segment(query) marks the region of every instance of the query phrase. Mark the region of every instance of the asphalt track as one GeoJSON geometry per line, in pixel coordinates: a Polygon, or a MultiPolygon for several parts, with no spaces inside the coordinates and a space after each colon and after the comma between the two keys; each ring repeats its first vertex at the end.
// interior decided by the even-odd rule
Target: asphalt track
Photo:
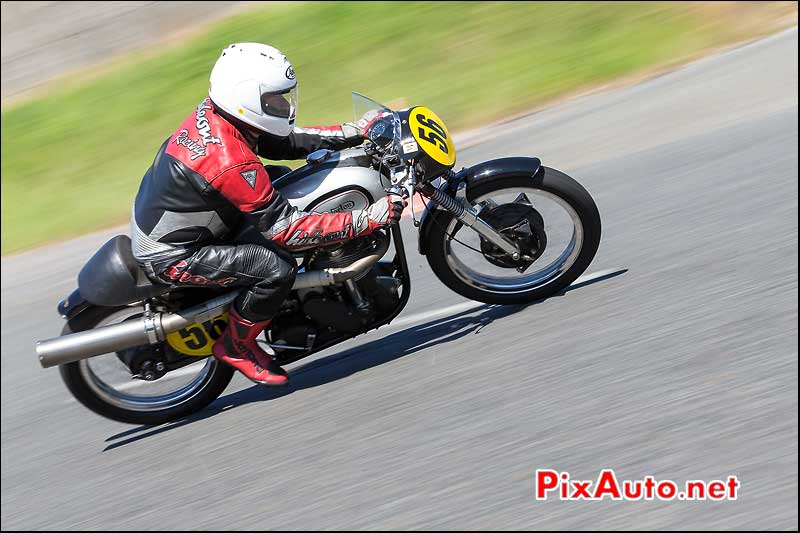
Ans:
{"type": "Polygon", "coordinates": [[[625,272],[578,286],[566,294],[526,308],[471,305],[441,286],[415,251],[413,232],[406,231],[414,284],[411,303],[395,324],[293,367],[293,387],[278,394],[237,377],[224,396],[200,417],[158,428],[126,426],[97,417],[69,397],[56,371],[40,369],[32,351],[35,339],[56,335],[62,324],[53,307],[72,288],[78,267],[109,234],[105,232],[2,260],[2,529],[465,529],[797,529],[797,176],[797,28],[640,84],[580,98],[491,130],[481,144],[462,150],[461,164],[504,155],[535,155],[578,178],[596,198],[604,221],[604,239],[590,272],[625,272]],[[594,479],[602,468],[614,468],[619,479],[713,480],[736,474],[742,486],[737,502],[570,502],[533,500],[533,474],[539,468],[569,471],[573,479],[594,479]]]}

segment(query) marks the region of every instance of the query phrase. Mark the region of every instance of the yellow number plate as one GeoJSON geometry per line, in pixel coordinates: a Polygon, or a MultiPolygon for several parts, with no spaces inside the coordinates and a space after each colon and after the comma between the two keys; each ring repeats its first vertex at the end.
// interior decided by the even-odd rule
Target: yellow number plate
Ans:
{"type": "Polygon", "coordinates": [[[192,324],[178,331],[168,334],[166,338],[168,344],[175,350],[183,354],[193,356],[207,356],[212,354],[212,347],[215,341],[222,333],[227,325],[227,312],[206,322],[192,324]]]}
{"type": "Polygon", "coordinates": [[[447,129],[439,117],[428,108],[420,106],[412,109],[409,115],[409,124],[412,134],[419,144],[421,149],[437,162],[450,168],[454,165],[456,158],[454,145],[447,129]]]}

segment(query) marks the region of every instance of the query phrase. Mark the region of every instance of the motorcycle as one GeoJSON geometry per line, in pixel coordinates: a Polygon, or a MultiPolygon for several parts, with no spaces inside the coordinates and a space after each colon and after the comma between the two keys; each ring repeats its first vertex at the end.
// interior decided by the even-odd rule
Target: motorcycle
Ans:
{"type": "MultiPolygon", "coordinates": [[[[352,93],[356,117],[374,117],[362,147],[335,152],[320,150],[309,155],[306,165],[273,179],[273,186],[296,207],[308,212],[333,212],[361,209],[392,191],[411,199],[410,212],[419,233],[419,252],[426,257],[432,271],[448,288],[470,299],[491,304],[527,304],[566,290],[588,267],[600,245],[601,227],[599,212],[590,194],[577,181],[531,157],[512,157],[486,161],[455,172],[456,151],[449,130],[435,113],[422,105],[394,111],[358,93],[352,93]],[[425,205],[418,221],[414,212],[417,200],[425,205]]],[[[78,288],[57,306],[66,323],[60,337],[37,342],[36,351],[43,368],[58,366],[65,385],[77,400],[94,412],[119,422],[154,425],[181,418],[203,409],[221,395],[231,380],[235,370],[212,357],[211,346],[226,328],[227,308],[239,293],[221,288],[182,288],[150,282],[131,254],[130,239],[120,234],[103,245],[78,273],[78,288]]],[[[309,247],[294,253],[300,267],[291,292],[259,342],[283,366],[387,324],[400,314],[410,298],[411,279],[399,225],[342,243],[327,244],[307,235],[309,247]],[[394,258],[385,257],[392,246],[394,258]]]]}

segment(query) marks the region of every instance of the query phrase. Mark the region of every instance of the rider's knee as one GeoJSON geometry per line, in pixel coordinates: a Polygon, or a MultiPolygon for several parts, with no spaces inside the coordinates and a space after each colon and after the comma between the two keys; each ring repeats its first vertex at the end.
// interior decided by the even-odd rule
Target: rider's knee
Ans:
{"type": "Polygon", "coordinates": [[[277,263],[270,280],[274,285],[287,286],[291,286],[294,282],[297,271],[297,266],[294,261],[290,262],[281,258],[277,263]]]}

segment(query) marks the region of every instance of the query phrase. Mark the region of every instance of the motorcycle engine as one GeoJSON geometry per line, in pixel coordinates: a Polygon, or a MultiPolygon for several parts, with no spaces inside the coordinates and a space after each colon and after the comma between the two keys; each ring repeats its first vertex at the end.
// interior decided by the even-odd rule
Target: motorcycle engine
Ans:
{"type": "MultiPolygon", "coordinates": [[[[299,346],[319,345],[342,334],[355,334],[366,330],[372,324],[393,312],[400,300],[398,293],[401,282],[392,276],[392,267],[379,264],[340,285],[297,290],[296,296],[297,309],[293,311],[288,310],[274,321],[280,334],[275,339],[280,344],[299,346]]],[[[304,265],[307,270],[345,267],[373,252],[378,239],[390,239],[388,233],[377,231],[370,235],[335,245],[317,248],[307,257],[304,265]]]]}
{"type": "MultiPolygon", "coordinates": [[[[372,234],[336,245],[319,248],[313,252],[312,256],[307,261],[307,270],[318,270],[328,268],[332,268],[345,267],[362,258],[370,254],[374,249],[374,243],[379,240],[388,239],[388,234],[376,232],[372,234]]],[[[360,279],[368,272],[364,272],[352,279],[356,280],[360,279]]]]}

